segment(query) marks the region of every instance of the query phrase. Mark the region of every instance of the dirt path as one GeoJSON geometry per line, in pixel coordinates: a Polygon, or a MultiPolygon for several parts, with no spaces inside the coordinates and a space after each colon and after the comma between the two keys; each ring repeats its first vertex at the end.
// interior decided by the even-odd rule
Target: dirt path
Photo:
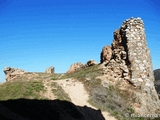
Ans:
{"type": "Polygon", "coordinates": [[[44,82],[43,80],[44,86],[46,90],[46,94],[44,94],[44,97],[48,98],[48,99],[52,100],[56,99],[56,96],[53,94],[52,89],[54,88],[51,87],[52,81],[48,80],[44,80],[44,82]]]}
{"type": "MultiPolygon", "coordinates": [[[[71,79],[67,79],[59,80],[57,82],[70,97],[72,101],[75,105],[83,106],[85,105],[94,109],[98,109],[88,103],[89,97],[88,93],[87,92],[84,88],[83,84],[80,82],[76,80],[69,78],[71,79]]],[[[102,111],[103,117],[107,120],[117,120],[114,117],[110,116],[108,112],[104,111],[103,113],[102,111]]]]}

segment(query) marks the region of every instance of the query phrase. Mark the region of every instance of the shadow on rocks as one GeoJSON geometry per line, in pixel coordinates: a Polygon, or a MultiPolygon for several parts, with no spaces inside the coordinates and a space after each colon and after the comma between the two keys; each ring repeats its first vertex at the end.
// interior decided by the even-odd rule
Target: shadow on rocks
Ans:
{"type": "Polygon", "coordinates": [[[15,99],[17,100],[12,100],[0,101],[0,120],[105,120],[103,116],[102,115],[100,110],[95,110],[89,107],[85,106],[83,107],[74,105],[73,103],[67,101],[55,100],[40,100],[32,99],[34,100],[28,99],[15,99]]]}

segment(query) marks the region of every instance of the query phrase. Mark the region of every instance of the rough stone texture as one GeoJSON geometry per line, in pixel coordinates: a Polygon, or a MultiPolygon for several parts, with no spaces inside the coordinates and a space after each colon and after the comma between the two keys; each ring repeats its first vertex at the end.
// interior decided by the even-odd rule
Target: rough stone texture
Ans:
{"type": "Polygon", "coordinates": [[[80,62],[79,62],[72,64],[66,73],[72,73],[76,71],[85,67],[85,65],[80,62]]]}
{"type": "Polygon", "coordinates": [[[88,67],[99,64],[93,60],[89,60],[87,63],[87,64],[88,67]]]}
{"type": "Polygon", "coordinates": [[[131,96],[131,100],[135,102],[131,103],[135,111],[135,112],[143,114],[159,113],[160,111],[160,103],[154,84],[154,79],[150,54],[150,52],[147,45],[145,32],[144,25],[143,21],[139,18],[131,18],[129,19],[124,21],[122,25],[119,29],[114,32],[114,39],[111,48],[109,46],[105,46],[102,50],[101,55],[101,63],[100,68],[103,69],[104,75],[106,80],[108,81],[112,81],[112,83],[118,83],[115,81],[121,81],[121,84],[124,84],[124,88],[122,88],[127,90],[125,91],[130,91],[131,96]],[[135,90],[125,87],[126,83],[131,86],[135,87],[135,90]]]}
{"type": "MultiPolygon", "coordinates": [[[[147,46],[146,39],[146,38],[143,21],[139,18],[137,19],[131,19],[124,22],[121,28],[122,34],[124,34],[126,36],[128,52],[128,59],[131,64],[130,69],[132,74],[131,81],[133,84],[138,85],[144,84],[147,86],[153,86],[154,77],[153,74],[152,64],[150,54],[150,52],[147,46]]],[[[123,39],[125,39],[124,37],[123,39]]]]}
{"type": "Polygon", "coordinates": [[[47,68],[45,72],[48,73],[54,73],[54,67],[52,66],[48,68],[47,68]]]}
{"type": "Polygon", "coordinates": [[[4,72],[6,76],[6,81],[10,81],[17,77],[17,76],[25,73],[25,71],[17,68],[5,67],[4,70],[4,72]]]}
{"type": "Polygon", "coordinates": [[[108,63],[110,60],[112,56],[112,51],[111,46],[104,46],[102,50],[100,58],[101,58],[100,63],[104,63],[104,62],[108,63]]]}
{"type": "Polygon", "coordinates": [[[153,84],[154,79],[150,54],[149,50],[147,46],[145,33],[143,21],[139,18],[132,18],[123,22],[122,26],[117,30],[114,33],[114,39],[112,45],[112,47],[108,46],[106,46],[102,49],[101,56],[101,63],[105,63],[109,64],[107,68],[108,69],[112,69],[113,72],[119,74],[114,77],[118,78],[124,78],[130,82],[135,86],[146,85],[150,86],[149,85],[153,84]]]}

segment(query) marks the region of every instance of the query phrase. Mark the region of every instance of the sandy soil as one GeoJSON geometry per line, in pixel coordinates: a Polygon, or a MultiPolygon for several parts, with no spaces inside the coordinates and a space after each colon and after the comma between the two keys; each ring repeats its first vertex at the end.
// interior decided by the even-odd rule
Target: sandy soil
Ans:
{"type": "MultiPolygon", "coordinates": [[[[74,104],[77,105],[81,106],[85,106],[90,107],[94,109],[98,109],[88,103],[89,98],[89,94],[87,92],[84,88],[83,83],[80,82],[76,80],[69,78],[71,79],[65,79],[56,81],[63,89],[69,96],[74,104]]],[[[117,120],[112,116],[106,111],[103,111],[102,113],[104,118],[107,120],[117,120]]]]}

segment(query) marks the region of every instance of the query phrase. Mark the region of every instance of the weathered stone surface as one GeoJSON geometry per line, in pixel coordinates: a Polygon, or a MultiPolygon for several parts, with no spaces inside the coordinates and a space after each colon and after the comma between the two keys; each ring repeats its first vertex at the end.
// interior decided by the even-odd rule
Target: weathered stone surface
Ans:
{"type": "Polygon", "coordinates": [[[100,63],[106,62],[107,64],[109,62],[112,56],[112,51],[111,46],[104,46],[102,50],[100,58],[101,58],[100,63]]]}
{"type": "Polygon", "coordinates": [[[85,67],[85,65],[80,62],[79,62],[72,64],[69,69],[68,69],[66,73],[72,73],[76,71],[85,67]]]}
{"type": "Polygon", "coordinates": [[[135,111],[135,112],[143,114],[156,113],[160,110],[160,103],[154,84],[154,79],[150,54],[149,50],[147,45],[145,32],[144,25],[143,21],[139,18],[131,18],[125,21],[124,21],[122,25],[119,29],[114,32],[114,39],[111,48],[105,46],[102,51],[101,54],[101,63],[100,68],[103,69],[104,74],[106,81],[110,81],[114,84],[118,83],[115,81],[121,81],[121,84],[124,86],[123,90],[129,90],[126,86],[125,88],[126,83],[135,87],[135,92],[134,90],[130,90],[132,95],[131,99],[138,99],[132,105],[135,111]]]}
{"type": "Polygon", "coordinates": [[[6,81],[8,81],[12,80],[18,76],[16,75],[20,75],[25,73],[25,71],[17,68],[5,67],[4,70],[4,72],[6,76],[6,81]]]}
{"type": "Polygon", "coordinates": [[[114,40],[112,46],[113,52],[114,50],[115,59],[116,61],[123,62],[127,65],[128,69],[129,70],[131,75],[129,81],[136,86],[140,86],[142,84],[153,84],[152,80],[153,81],[154,80],[152,66],[149,49],[148,49],[146,41],[146,37],[144,27],[143,21],[139,18],[135,19],[136,18],[132,18],[123,22],[123,23],[120,29],[117,30],[114,34],[114,40]]]}
{"type": "Polygon", "coordinates": [[[45,72],[48,73],[54,73],[54,67],[52,66],[48,68],[47,68],[45,72]]]}
{"type": "MultiPolygon", "coordinates": [[[[114,33],[114,39],[112,45],[112,47],[108,46],[105,46],[102,51],[101,54],[101,63],[103,63],[107,61],[108,66],[113,67],[120,70],[116,70],[122,72],[122,76],[118,76],[125,78],[134,85],[137,86],[144,85],[153,84],[154,79],[153,74],[152,65],[151,61],[150,54],[149,50],[147,46],[145,33],[143,21],[139,18],[132,18],[123,22],[122,26],[117,30],[114,33]]],[[[114,72],[114,74],[116,73],[118,72],[114,72]]]]}
{"type": "Polygon", "coordinates": [[[87,63],[88,68],[90,66],[92,66],[98,64],[98,63],[93,60],[89,60],[87,63]]]}

